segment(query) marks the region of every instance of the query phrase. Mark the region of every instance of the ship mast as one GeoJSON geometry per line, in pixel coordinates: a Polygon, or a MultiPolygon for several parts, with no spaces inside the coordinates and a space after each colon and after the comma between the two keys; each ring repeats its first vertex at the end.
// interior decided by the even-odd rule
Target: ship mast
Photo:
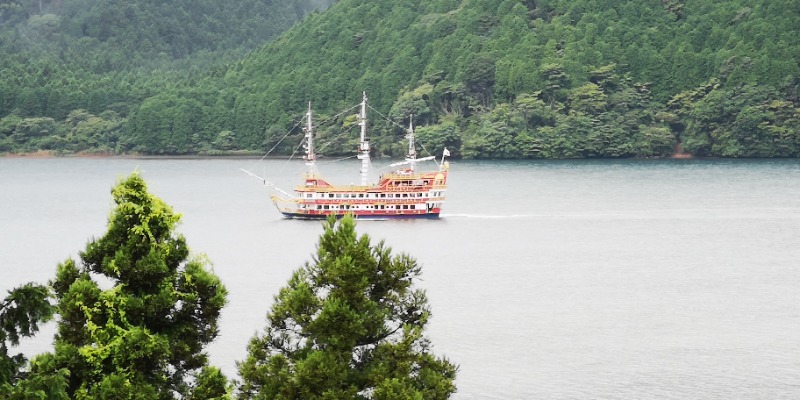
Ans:
{"type": "Polygon", "coordinates": [[[413,172],[415,167],[415,163],[417,160],[417,156],[415,148],[415,143],[413,125],[413,113],[409,120],[409,125],[408,132],[406,137],[409,141],[408,152],[405,160],[409,163],[411,172],[413,172]]]}
{"type": "Polygon", "coordinates": [[[366,137],[366,126],[367,122],[366,111],[366,105],[367,97],[365,92],[363,92],[363,98],[361,104],[361,109],[359,117],[359,124],[361,128],[359,151],[357,158],[361,160],[361,167],[360,171],[361,177],[361,186],[367,186],[367,178],[370,159],[370,147],[368,139],[366,137]]]}
{"type": "Polygon", "coordinates": [[[310,174],[314,172],[314,168],[315,164],[316,156],[314,152],[313,141],[313,134],[312,115],[311,102],[309,102],[308,106],[306,126],[304,129],[306,142],[304,147],[306,151],[305,161],[306,159],[307,172],[310,174]]]}

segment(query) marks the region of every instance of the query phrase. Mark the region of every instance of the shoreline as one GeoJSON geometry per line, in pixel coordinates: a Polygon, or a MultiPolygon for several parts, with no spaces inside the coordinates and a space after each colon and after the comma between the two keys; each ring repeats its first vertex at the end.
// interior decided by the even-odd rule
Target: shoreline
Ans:
{"type": "MultiPolygon", "coordinates": [[[[89,159],[174,159],[178,160],[182,159],[187,160],[232,159],[265,159],[274,160],[303,159],[300,157],[293,157],[281,155],[265,156],[247,153],[237,154],[239,153],[212,155],[193,154],[181,155],[162,155],[128,154],[84,153],[78,153],[60,154],[50,151],[39,151],[27,153],[0,153],[0,159],[4,158],[15,159],[45,159],[66,158],[89,159]]],[[[719,157],[695,157],[691,154],[687,153],[677,153],[663,157],[637,157],[615,158],[602,158],[608,160],[621,160],[625,159],[636,160],[682,160],[705,159],[723,159],[719,157]]],[[[523,158],[521,159],[506,159],[509,161],[532,160],[567,160],[565,159],[551,159],[539,158],[531,159],[523,158]]],[[[593,158],[570,158],[570,160],[598,160],[593,158]]],[[[478,160],[496,160],[494,159],[475,159],[478,160]]],[[[465,159],[458,159],[459,162],[465,159]]]]}
{"type": "Polygon", "coordinates": [[[288,156],[262,156],[248,153],[242,154],[231,154],[209,155],[194,154],[190,155],[156,155],[134,154],[117,154],[95,153],[78,153],[60,154],[50,151],[39,151],[27,153],[0,153],[0,158],[12,158],[19,159],[23,158],[32,159],[78,158],[83,159],[188,159],[186,160],[195,159],[274,159],[278,160],[291,158],[288,156]]]}

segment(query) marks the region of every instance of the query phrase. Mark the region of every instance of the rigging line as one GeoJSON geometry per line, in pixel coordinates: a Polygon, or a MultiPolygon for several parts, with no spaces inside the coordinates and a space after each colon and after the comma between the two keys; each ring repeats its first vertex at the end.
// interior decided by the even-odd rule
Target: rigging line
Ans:
{"type": "Polygon", "coordinates": [[[293,127],[275,144],[259,161],[263,161],[271,152],[275,150],[280,143],[289,135],[293,131],[302,123],[302,119],[293,127]]]}
{"type": "Polygon", "coordinates": [[[341,131],[340,133],[322,145],[321,145],[317,151],[321,153],[322,151],[323,150],[331,144],[333,143],[343,135],[347,133],[351,132],[356,125],[352,125],[351,127],[346,130],[341,131]]]}
{"type": "Polygon", "coordinates": [[[358,157],[356,156],[358,155],[354,155],[352,156],[346,157],[334,160],[320,162],[321,164],[334,163],[347,160],[350,159],[358,157]]]}
{"type": "Polygon", "coordinates": [[[387,121],[403,129],[405,129],[407,128],[394,121],[389,118],[376,109],[369,105],[366,106],[373,111],[374,111],[382,117],[387,121]]]}
{"type": "MultiPolygon", "coordinates": [[[[377,113],[386,120],[399,127],[399,128],[406,129],[408,128],[390,119],[384,115],[379,111],[368,105],[369,108],[377,113]]],[[[421,142],[417,141],[415,141],[416,144],[417,142],[428,155],[434,155],[428,151],[421,142]]]]}
{"type": "Polygon", "coordinates": [[[327,119],[317,123],[317,125],[322,125],[341,116],[342,115],[353,110],[354,109],[358,108],[361,104],[357,104],[349,109],[343,111],[327,119]]]}
{"type": "MultiPolygon", "coordinates": [[[[284,140],[304,121],[300,120],[297,124],[292,127],[262,158],[261,161],[268,155],[284,140]]],[[[342,115],[358,107],[360,105],[357,105],[343,111],[338,114],[323,121],[318,123],[319,126],[326,123],[337,118],[342,115]]],[[[289,161],[292,159],[300,145],[298,146],[290,157],[289,161]]],[[[324,146],[320,148],[320,150],[325,147],[324,146]]]]}
{"type": "Polygon", "coordinates": [[[416,144],[418,143],[426,153],[430,156],[434,155],[429,152],[421,142],[415,141],[415,145],[416,144]]]}
{"type": "Polygon", "coordinates": [[[301,141],[301,143],[296,146],[291,155],[287,161],[287,165],[289,161],[290,162],[297,153],[299,149],[303,144],[305,142],[301,141]]]}

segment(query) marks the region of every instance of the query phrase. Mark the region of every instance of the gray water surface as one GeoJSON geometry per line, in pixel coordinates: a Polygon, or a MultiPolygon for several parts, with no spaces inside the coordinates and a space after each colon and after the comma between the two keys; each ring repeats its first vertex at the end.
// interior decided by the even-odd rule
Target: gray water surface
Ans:
{"type": "MultiPolygon", "coordinates": [[[[453,162],[443,219],[435,221],[364,221],[357,230],[415,257],[424,265],[421,286],[427,290],[433,315],[428,332],[434,352],[460,365],[455,399],[732,399],[800,399],[800,234],[800,161],[635,160],[623,161],[453,162]]],[[[180,229],[194,251],[207,254],[230,293],[230,303],[222,314],[221,335],[209,349],[212,361],[235,378],[235,361],[245,358],[247,340],[266,325],[264,317],[278,291],[297,268],[310,258],[321,230],[319,222],[282,220],[259,182],[238,169],[243,167],[290,189],[299,178],[302,162],[241,160],[32,159],[0,158],[0,285],[3,292],[27,281],[45,282],[53,277],[57,263],[77,255],[91,237],[103,235],[111,205],[110,189],[118,178],[138,168],[154,193],[184,215],[180,229]]],[[[346,183],[358,181],[357,162],[321,164],[330,181],[346,183]]],[[[53,325],[21,346],[28,355],[51,350],[53,325]]]]}

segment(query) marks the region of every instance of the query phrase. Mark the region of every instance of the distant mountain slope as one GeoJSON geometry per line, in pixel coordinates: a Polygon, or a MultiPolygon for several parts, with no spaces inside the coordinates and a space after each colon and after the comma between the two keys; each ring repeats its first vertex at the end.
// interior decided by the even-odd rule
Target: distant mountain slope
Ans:
{"type": "Polygon", "coordinates": [[[97,114],[107,109],[122,111],[138,104],[145,98],[189,75],[240,57],[286,30],[310,11],[326,8],[336,0],[292,0],[276,2],[269,0],[245,0],[233,2],[223,2],[212,0],[176,0],[167,2],[158,0],[104,1],[85,0],[11,0],[0,3],[0,94],[0,117],[13,113],[22,116],[50,117],[61,120],[74,109],[86,109],[97,114]]]}
{"type": "MultiPolygon", "coordinates": [[[[322,111],[335,111],[358,100],[360,91],[367,90],[372,105],[399,120],[412,112],[421,124],[435,126],[434,132],[421,135],[435,146],[451,145],[472,157],[568,157],[643,156],[669,154],[681,142],[695,143],[691,135],[701,135],[702,121],[694,121],[695,110],[679,107],[675,101],[668,110],[665,103],[681,92],[706,87],[713,79],[715,89],[763,93],[738,100],[740,106],[760,106],[768,99],[789,99],[800,75],[800,3],[790,0],[764,1],[718,1],[488,0],[409,0],[395,1],[343,0],[325,13],[312,16],[272,43],[255,52],[227,74],[225,87],[234,88],[235,114],[242,110],[259,110],[259,121],[250,129],[248,119],[226,127],[243,138],[263,132],[259,128],[276,124],[287,126],[286,114],[297,113],[309,99],[322,111]]],[[[689,150],[708,155],[797,155],[796,143],[791,151],[712,151],[710,143],[689,150]]],[[[767,116],[758,123],[792,125],[792,103],[780,108],[787,118],[767,116]]],[[[387,144],[401,134],[397,129],[381,126],[385,152],[392,153],[387,144]]],[[[724,124],[734,124],[738,115],[729,114],[724,124]]]]}
{"type": "MultiPolygon", "coordinates": [[[[409,114],[415,115],[421,144],[434,153],[447,146],[454,155],[473,158],[653,157],[686,151],[699,156],[752,157],[800,156],[800,41],[800,3],[794,0],[719,1],[647,0],[400,0],[388,1],[342,0],[323,13],[313,13],[271,43],[226,66],[207,73],[155,74],[144,91],[123,76],[114,76],[107,82],[85,79],[60,94],[17,92],[15,103],[19,109],[48,108],[53,102],[41,100],[42,96],[56,96],[63,109],[44,115],[64,115],[80,107],[96,114],[105,109],[118,110],[116,93],[127,93],[131,114],[115,125],[114,141],[99,135],[114,152],[179,153],[211,153],[238,150],[263,151],[274,146],[296,122],[310,100],[322,120],[358,102],[362,91],[366,91],[375,110],[395,121],[374,120],[372,127],[375,152],[398,156],[403,148],[396,145],[409,114]],[[82,98],[89,105],[59,101],[58,96],[82,98]],[[110,85],[114,90],[104,92],[94,88],[110,85]]],[[[57,67],[37,59],[20,70],[21,79],[37,82],[57,67]]],[[[332,139],[353,122],[347,114],[319,131],[321,141],[332,139]]],[[[3,124],[19,133],[49,129],[6,119],[0,122],[0,152],[3,148],[3,124]]],[[[65,132],[31,141],[57,148],[73,141],[65,132]]],[[[327,146],[329,154],[348,154],[353,144],[345,140],[327,146]]],[[[114,57],[87,65],[86,70],[115,64],[114,57]]],[[[21,136],[6,135],[6,148],[17,146],[21,136]]],[[[177,57],[192,47],[176,39],[177,57]]],[[[290,154],[295,144],[285,143],[275,150],[290,154]]],[[[102,40],[99,30],[86,40],[102,40]]],[[[300,138],[299,130],[287,142],[300,138]]],[[[163,13],[181,14],[178,8],[163,13]]],[[[192,31],[186,26],[174,32],[192,31]]]]}
{"type": "Polygon", "coordinates": [[[0,6],[0,27],[4,34],[4,50],[14,53],[41,47],[45,50],[58,50],[63,61],[69,61],[69,50],[74,47],[90,50],[94,53],[111,52],[124,58],[124,63],[114,66],[116,70],[125,69],[133,65],[150,64],[154,61],[179,59],[201,51],[238,53],[261,45],[280,34],[310,11],[326,8],[336,0],[294,0],[279,2],[267,0],[249,0],[233,2],[223,2],[207,0],[178,0],[166,2],[157,0],[139,0],[120,2],[85,0],[40,0],[33,1],[11,0],[0,6]]]}

